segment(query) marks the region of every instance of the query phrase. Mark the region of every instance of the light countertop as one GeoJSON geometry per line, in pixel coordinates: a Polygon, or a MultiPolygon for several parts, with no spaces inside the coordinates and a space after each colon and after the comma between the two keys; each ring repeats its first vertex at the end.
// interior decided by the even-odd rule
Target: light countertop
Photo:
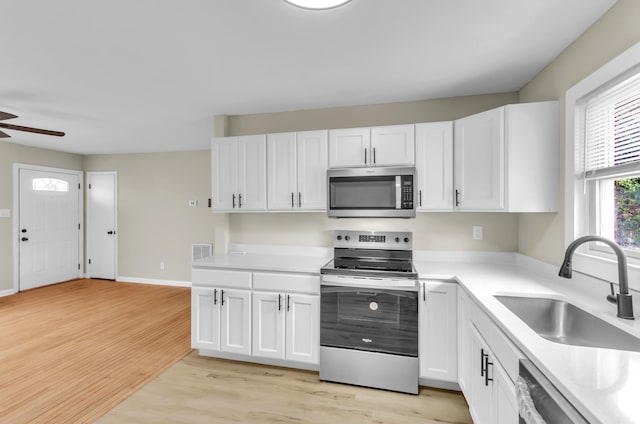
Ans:
{"type": "Polygon", "coordinates": [[[513,264],[475,264],[416,262],[415,266],[421,278],[452,280],[458,281],[516,346],[525,354],[590,422],[606,424],[640,423],[640,353],[636,352],[566,345],[552,342],[542,338],[492,296],[497,294],[550,297],[567,300],[614,325],[640,337],[639,310],[634,321],[616,318],[616,306],[606,302],[607,286],[603,284],[601,297],[587,294],[569,280],[551,276],[547,277],[513,264]]]}
{"type": "Polygon", "coordinates": [[[230,253],[226,254],[216,255],[194,261],[192,264],[194,268],[229,269],[241,269],[255,271],[285,272],[319,274],[320,268],[328,262],[331,258],[330,256],[313,256],[273,254],[249,253],[230,253]]]}

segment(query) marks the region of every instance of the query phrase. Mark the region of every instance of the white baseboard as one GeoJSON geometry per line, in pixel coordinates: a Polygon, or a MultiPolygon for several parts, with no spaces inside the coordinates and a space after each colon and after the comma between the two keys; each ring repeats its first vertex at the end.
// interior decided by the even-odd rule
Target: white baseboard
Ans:
{"type": "Polygon", "coordinates": [[[11,295],[16,294],[17,291],[13,289],[6,289],[8,290],[4,290],[0,291],[0,297],[8,296],[11,295]]]}
{"type": "Polygon", "coordinates": [[[192,285],[190,281],[160,280],[162,279],[151,279],[135,277],[117,276],[116,281],[132,283],[149,284],[170,286],[183,287],[191,287],[192,285]]]}

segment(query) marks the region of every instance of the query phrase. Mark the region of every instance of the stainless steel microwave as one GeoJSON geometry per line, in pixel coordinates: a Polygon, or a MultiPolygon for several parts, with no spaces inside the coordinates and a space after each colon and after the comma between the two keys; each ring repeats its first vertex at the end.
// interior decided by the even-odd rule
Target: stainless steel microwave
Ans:
{"type": "Polygon", "coordinates": [[[327,171],[328,185],[328,216],[338,218],[361,218],[365,217],[396,218],[415,218],[415,189],[416,171],[415,167],[381,167],[374,168],[332,169],[327,171]]]}

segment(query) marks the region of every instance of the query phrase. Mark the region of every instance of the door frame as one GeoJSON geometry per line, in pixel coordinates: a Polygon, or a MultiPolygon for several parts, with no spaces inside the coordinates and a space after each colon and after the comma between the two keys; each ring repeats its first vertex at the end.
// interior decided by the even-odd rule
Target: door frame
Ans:
{"type": "MultiPolygon", "coordinates": [[[[84,264],[84,197],[83,193],[84,185],[84,172],[80,170],[76,170],[18,163],[13,163],[13,290],[15,294],[19,292],[20,263],[19,252],[19,243],[20,195],[20,187],[19,180],[20,170],[28,170],[63,173],[77,175],[80,184],[78,204],[78,217],[81,229],[78,233],[78,260],[80,264],[84,264]]],[[[78,272],[78,278],[82,278],[85,270],[81,269],[78,272]]]]}
{"type": "MultiPolygon", "coordinates": [[[[86,190],[88,190],[89,178],[92,175],[114,175],[114,212],[115,231],[114,274],[114,279],[117,279],[118,271],[118,238],[119,234],[118,227],[118,178],[117,171],[93,171],[89,172],[86,172],[87,178],[87,183],[86,190]]],[[[88,232],[88,226],[91,225],[91,204],[89,200],[89,195],[87,192],[86,213],[86,219],[87,225],[84,232],[87,238],[87,250],[84,265],[85,273],[85,277],[91,278],[90,271],[90,266],[87,262],[91,256],[88,232]]]]}

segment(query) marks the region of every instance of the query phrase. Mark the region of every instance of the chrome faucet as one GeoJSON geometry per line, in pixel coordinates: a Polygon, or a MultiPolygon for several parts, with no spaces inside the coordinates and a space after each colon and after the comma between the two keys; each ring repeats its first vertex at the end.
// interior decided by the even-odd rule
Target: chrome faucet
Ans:
{"type": "Polygon", "coordinates": [[[617,316],[621,318],[634,320],[632,297],[629,293],[628,283],[627,262],[625,253],[618,244],[611,240],[597,235],[587,235],[574,240],[567,248],[565,255],[564,261],[559,271],[559,276],[565,278],[572,278],[572,269],[571,260],[574,252],[581,244],[594,241],[601,242],[608,245],[613,250],[617,257],[618,269],[618,275],[620,291],[616,296],[615,299],[611,296],[607,296],[607,299],[616,303],[618,311],[617,316]]]}

